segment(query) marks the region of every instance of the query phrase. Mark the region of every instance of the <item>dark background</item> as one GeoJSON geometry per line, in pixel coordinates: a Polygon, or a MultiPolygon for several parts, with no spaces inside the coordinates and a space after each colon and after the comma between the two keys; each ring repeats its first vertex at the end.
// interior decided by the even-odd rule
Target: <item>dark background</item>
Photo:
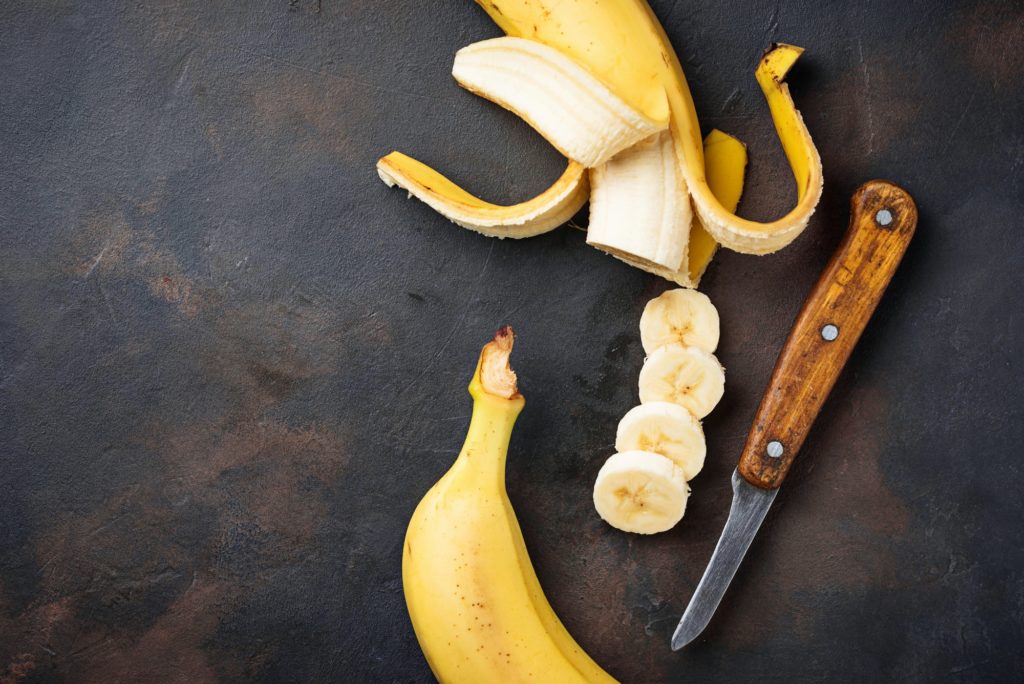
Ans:
{"type": "Polygon", "coordinates": [[[507,483],[541,582],[569,630],[597,661],[624,681],[1008,681],[1024,677],[1022,294],[1024,166],[1024,10],[1019,3],[654,2],[687,72],[704,128],[719,127],[748,142],[752,166],[740,211],[755,219],[782,215],[795,195],[752,69],[763,48],[777,40],[808,48],[791,78],[794,95],[823,156],[824,198],[807,231],[788,250],[766,258],[721,252],[701,285],[720,309],[727,396],[705,423],[710,452],[681,525],[650,539],[619,533],[598,520],[590,500],[592,481],[612,447],[616,422],[637,400],[635,382],[643,359],[637,326],[644,303],[669,285],[586,247],[583,233],[569,227],[523,242],[491,240],[456,227],[377,179],[373,162],[394,148],[414,154],[490,200],[524,199],[546,187],[562,170],[559,156],[516,117],[459,89],[449,75],[456,49],[499,32],[472,2],[308,1],[115,3],[40,0],[0,6],[0,682],[423,681],[431,679],[404,609],[399,562],[405,525],[416,503],[457,454],[471,410],[466,387],[479,347],[499,324],[512,323],[520,337],[513,360],[528,402],[513,439],[507,483]],[[922,214],[916,239],[806,445],[723,605],[698,643],[674,654],[667,641],[713,549],[729,508],[729,477],[777,353],[800,304],[846,228],[849,195],[873,176],[899,181],[915,196],[922,214]]]}

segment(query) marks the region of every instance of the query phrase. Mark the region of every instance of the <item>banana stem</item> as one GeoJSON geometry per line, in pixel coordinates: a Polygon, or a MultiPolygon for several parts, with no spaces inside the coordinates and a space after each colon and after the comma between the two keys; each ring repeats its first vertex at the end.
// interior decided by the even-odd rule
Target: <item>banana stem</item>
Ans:
{"type": "Polygon", "coordinates": [[[493,340],[483,347],[474,376],[469,386],[469,391],[474,400],[472,416],[466,439],[456,463],[456,468],[485,469],[504,486],[506,456],[513,427],[518,416],[525,404],[525,399],[518,391],[515,374],[508,363],[514,340],[514,334],[510,326],[505,326],[498,330],[493,340]]]}

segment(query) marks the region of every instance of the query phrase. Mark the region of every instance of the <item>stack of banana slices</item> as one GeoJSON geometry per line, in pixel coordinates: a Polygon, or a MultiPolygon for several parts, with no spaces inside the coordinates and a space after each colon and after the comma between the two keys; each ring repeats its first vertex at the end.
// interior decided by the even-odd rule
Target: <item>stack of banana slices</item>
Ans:
{"type": "Polygon", "coordinates": [[[689,494],[688,482],[700,472],[705,461],[706,445],[700,421],[718,404],[724,393],[724,370],[713,353],[718,345],[720,330],[719,314],[706,295],[691,289],[673,289],[648,302],[640,320],[641,343],[647,356],[639,377],[639,404],[624,415],[618,426],[615,446],[617,453],[610,457],[599,471],[594,487],[593,498],[598,514],[612,526],[624,531],[645,534],[663,532],[673,527],[684,515],[689,494]]]}

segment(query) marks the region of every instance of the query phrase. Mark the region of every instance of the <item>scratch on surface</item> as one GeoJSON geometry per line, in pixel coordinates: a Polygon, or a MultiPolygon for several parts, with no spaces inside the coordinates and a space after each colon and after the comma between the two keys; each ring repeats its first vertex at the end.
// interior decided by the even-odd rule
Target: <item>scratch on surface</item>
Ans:
{"type": "Polygon", "coordinates": [[[319,70],[276,57],[235,47],[234,51],[241,54],[245,54],[315,75],[331,78],[344,83],[358,85],[385,93],[405,95],[433,101],[435,98],[413,91],[396,88],[391,88],[355,78],[344,76],[327,71],[319,70]]]}
{"type": "Polygon", "coordinates": [[[944,141],[943,145],[940,152],[940,156],[945,154],[949,146],[955,138],[965,119],[967,114],[971,107],[976,97],[978,89],[975,87],[968,99],[964,107],[954,126],[944,141]]]}
{"type": "Polygon", "coordinates": [[[727,97],[722,106],[721,112],[724,113],[734,108],[741,98],[740,90],[738,87],[733,89],[731,93],[727,97]]]}
{"type": "Polygon", "coordinates": [[[859,61],[864,79],[864,91],[866,107],[868,136],[868,145],[867,154],[870,158],[874,151],[875,131],[871,92],[871,86],[870,69],[864,58],[862,46],[862,42],[858,37],[857,44],[859,61]]]}
{"type": "Polygon", "coordinates": [[[779,20],[781,9],[781,0],[776,0],[769,17],[765,32],[766,40],[764,42],[766,46],[772,43],[775,35],[776,35],[779,24],[779,20]]]}
{"type": "Polygon", "coordinates": [[[98,265],[109,248],[109,243],[102,248],[102,249],[88,269],[84,275],[84,279],[88,279],[98,265]]]}
{"type": "Polygon", "coordinates": [[[176,94],[180,91],[186,80],[191,64],[193,55],[195,50],[192,48],[185,52],[185,53],[177,63],[181,66],[181,70],[175,84],[172,92],[176,94]]]}

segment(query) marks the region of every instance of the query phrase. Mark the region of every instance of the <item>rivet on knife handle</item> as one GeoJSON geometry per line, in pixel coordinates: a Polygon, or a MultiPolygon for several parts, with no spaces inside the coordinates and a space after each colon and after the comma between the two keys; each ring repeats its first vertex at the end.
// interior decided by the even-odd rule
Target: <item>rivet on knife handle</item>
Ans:
{"type": "Polygon", "coordinates": [[[915,230],[918,211],[910,195],[894,184],[878,179],[863,184],[852,197],[850,225],[842,243],[804,304],[791,333],[778,359],[767,390],[764,395],[738,466],[738,471],[751,484],[768,490],[781,485],[813,422],[892,277],[915,230]]]}

